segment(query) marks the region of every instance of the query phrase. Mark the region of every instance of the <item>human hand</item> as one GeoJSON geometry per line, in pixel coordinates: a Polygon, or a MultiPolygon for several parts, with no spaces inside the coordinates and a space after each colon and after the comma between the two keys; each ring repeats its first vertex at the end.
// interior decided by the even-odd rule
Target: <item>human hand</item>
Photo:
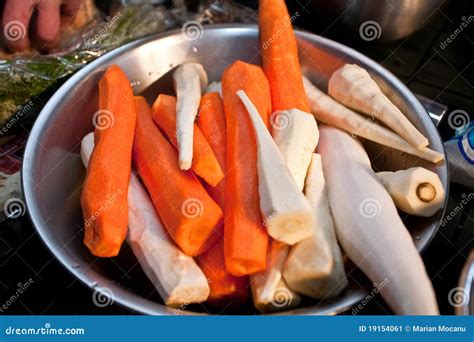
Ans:
{"type": "Polygon", "coordinates": [[[56,46],[59,41],[59,37],[61,18],[61,14],[72,17],[79,10],[82,0],[5,0],[2,18],[2,37],[4,45],[13,52],[23,51],[31,46],[30,38],[33,39],[34,45],[40,50],[48,50],[56,46]]]}

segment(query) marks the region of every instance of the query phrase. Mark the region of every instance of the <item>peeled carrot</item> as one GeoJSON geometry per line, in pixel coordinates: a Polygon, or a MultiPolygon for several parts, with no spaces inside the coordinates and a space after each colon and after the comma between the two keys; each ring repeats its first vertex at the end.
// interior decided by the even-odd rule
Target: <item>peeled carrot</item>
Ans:
{"type": "Polygon", "coordinates": [[[112,257],[117,255],[126,236],[128,221],[128,189],[131,170],[132,149],[136,120],[136,116],[133,99],[133,92],[127,77],[118,66],[113,65],[105,73],[99,84],[99,109],[95,118],[96,128],[94,133],[95,147],[89,163],[81,197],[81,205],[85,222],[85,230],[84,243],[89,249],[93,255],[100,257],[112,257]]]}
{"type": "Polygon", "coordinates": [[[133,161],[152,199],[154,205],[172,239],[187,255],[194,256],[204,253],[216,240],[218,236],[212,233],[222,219],[223,213],[221,209],[212,199],[192,171],[183,172],[179,169],[177,152],[161,133],[153,122],[150,109],[144,98],[136,96],[135,103],[137,114],[137,121],[133,151],[133,161]]]}
{"type": "Polygon", "coordinates": [[[268,236],[264,227],[259,206],[256,137],[246,109],[237,95],[237,90],[244,90],[255,105],[259,113],[267,126],[271,108],[270,90],[267,79],[260,67],[237,61],[225,70],[222,78],[223,94],[223,99],[227,128],[227,156],[225,190],[225,211],[226,217],[224,231],[224,248],[226,267],[227,271],[236,276],[241,276],[263,271],[266,266],[266,256],[268,244],[268,236]]]}
{"type": "MultiPolygon", "coordinates": [[[[209,184],[215,186],[224,179],[224,174],[212,149],[204,136],[198,126],[194,123],[193,152],[192,170],[209,184]]],[[[178,147],[176,132],[176,98],[171,96],[160,94],[152,106],[152,117],[154,122],[164,133],[175,147],[178,147]]]]}
{"type": "Polygon", "coordinates": [[[259,0],[259,20],[260,40],[263,68],[270,85],[272,102],[272,111],[294,109],[299,109],[310,114],[310,106],[303,87],[301,69],[298,56],[298,48],[290,17],[286,6],[284,0],[259,0]]]}
{"type": "Polygon", "coordinates": [[[248,276],[236,277],[228,273],[225,268],[224,251],[224,239],[221,239],[208,250],[197,258],[198,264],[205,275],[207,277],[210,289],[210,294],[207,301],[212,305],[218,306],[239,305],[245,303],[250,297],[250,289],[248,276]]]}
{"type": "MultiPolygon", "coordinates": [[[[197,124],[199,128],[211,147],[221,167],[221,169],[225,171],[227,148],[225,115],[221,96],[216,92],[207,93],[202,96],[199,110],[199,114],[197,118],[197,124]]],[[[214,187],[206,187],[212,198],[224,209],[225,181],[222,181],[214,187]]]]}
{"type": "MultiPolygon", "coordinates": [[[[248,277],[236,277],[228,273],[225,268],[224,246],[224,242],[221,235],[218,242],[211,247],[208,251],[199,256],[197,260],[199,265],[209,281],[211,291],[208,300],[212,304],[217,306],[238,305],[248,300],[250,296],[248,277]]],[[[197,122],[198,126],[214,151],[217,159],[222,169],[225,170],[227,149],[225,116],[223,108],[223,103],[218,92],[204,94],[201,100],[197,122]]],[[[215,187],[206,187],[212,198],[223,208],[225,207],[225,179],[215,187]]]]}

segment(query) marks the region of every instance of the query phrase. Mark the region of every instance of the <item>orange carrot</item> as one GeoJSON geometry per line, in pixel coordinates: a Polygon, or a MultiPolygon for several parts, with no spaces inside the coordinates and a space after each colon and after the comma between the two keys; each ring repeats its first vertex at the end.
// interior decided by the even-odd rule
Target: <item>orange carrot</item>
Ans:
{"type": "Polygon", "coordinates": [[[99,84],[99,110],[93,119],[96,127],[94,132],[95,142],[95,147],[89,163],[81,197],[81,205],[85,222],[85,230],[84,243],[89,249],[93,255],[100,257],[112,257],[118,255],[126,234],[128,222],[128,188],[131,170],[132,146],[136,120],[136,115],[133,102],[133,92],[127,77],[118,66],[112,65],[105,73],[99,84]]]}
{"type": "MultiPolygon", "coordinates": [[[[209,280],[210,294],[207,302],[217,306],[238,305],[243,303],[249,299],[250,294],[248,281],[248,277],[236,277],[229,274],[225,269],[224,242],[222,238],[223,232],[219,232],[220,241],[213,245],[209,250],[198,257],[197,261],[205,275],[209,280]]],[[[199,127],[215,153],[217,159],[222,169],[225,170],[226,158],[226,131],[225,116],[221,96],[217,93],[209,93],[202,96],[197,123],[199,127]]],[[[212,198],[224,209],[225,189],[225,179],[215,187],[206,187],[212,198]]]]}
{"type": "Polygon", "coordinates": [[[222,219],[223,213],[221,209],[212,199],[192,171],[183,172],[179,169],[177,152],[161,133],[153,122],[150,109],[144,98],[136,96],[135,101],[137,113],[137,121],[133,151],[133,161],[152,199],[154,205],[172,239],[187,255],[194,256],[204,253],[216,240],[218,236],[212,233],[222,219]]]}
{"type": "Polygon", "coordinates": [[[234,276],[246,275],[265,270],[266,264],[266,256],[268,244],[268,236],[262,222],[259,205],[256,137],[248,113],[236,93],[239,90],[244,90],[256,107],[266,125],[271,112],[271,102],[268,82],[261,68],[257,66],[238,61],[225,70],[222,78],[223,98],[227,128],[227,156],[225,190],[225,209],[226,217],[224,231],[226,270],[234,276]]]}
{"type": "Polygon", "coordinates": [[[248,278],[247,276],[237,277],[231,275],[225,270],[224,249],[224,241],[222,238],[208,250],[197,258],[198,264],[208,280],[210,288],[210,294],[208,298],[208,302],[213,305],[218,306],[239,305],[245,303],[250,297],[250,288],[248,278]]]}
{"type": "MultiPolygon", "coordinates": [[[[226,130],[225,117],[222,100],[218,92],[215,92],[202,95],[197,121],[197,125],[213,150],[216,157],[222,170],[225,170],[227,145],[226,138],[226,130]]],[[[211,197],[224,209],[225,181],[222,181],[214,187],[206,187],[211,197]]]]}
{"type": "Polygon", "coordinates": [[[270,84],[272,101],[272,111],[292,109],[295,108],[310,113],[310,106],[303,87],[301,69],[299,61],[297,44],[290,17],[286,6],[284,0],[259,0],[259,19],[260,41],[263,66],[264,71],[270,84]]]}
{"type": "MultiPolygon", "coordinates": [[[[204,136],[198,126],[194,123],[193,152],[192,170],[209,184],[215,186],[224,179],[224,174],[220,166],[212,149],[204,136]]],[[[176,122],[176,97],[161,94],[158,97],[152,107],[152,116],[155,123],[164,133],[177,149],[176,122]]]]}

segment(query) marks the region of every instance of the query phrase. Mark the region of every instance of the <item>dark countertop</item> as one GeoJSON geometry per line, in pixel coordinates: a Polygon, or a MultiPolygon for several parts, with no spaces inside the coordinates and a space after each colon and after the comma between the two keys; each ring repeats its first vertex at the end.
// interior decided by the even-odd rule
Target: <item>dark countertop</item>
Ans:
{"type": "MultiPolygon", "coordinates": [[[[318,27],[313,23],[310,15],[306,12],[297,20],[296,25],[342,42],[362,52],[380,63],[400,78],[412,91],[449,106],[450,110],[463,109],[472,115],[474,111],[474,35],[472,35],[474,25],[445,49],[439,49],[440,44],[458,26],[462,16],[474,14],[472,1],[451,1],[449,6],[439,11],[428,26],[406,39],[390,43],[368,43],[361,40],[340,37],[334,30],[318,27]]],[[[0,309],[6,314],[129,314],[132,312],[117,305],[111,305],[100,309],[92,303],[92,291],[69,274],[49,252],[35,233],[27,217],[24,216],[18,219],[1,222],[0,239],[0,250],[4,256],[0,258],[0,309]],[[30,278],[34,281],[18,298],[11,299],[19,287],[28,282],[30,278]],[[6,311],[1,307],[4,303],[8,303],[6,311]]],[[[441,229],[423,255],[430,276],[434,283],[442,314],[453,314],[453,308],[448,301],[448,292],[457,286],[458,278],[463,265],[473,247],[474,229],[474,203],[468,203],[454,218],[452,222],[441,229]]],[[[447,213],[452,212],[470,191],[458,185],[452,184],[449,194],[450,198],[447,213]]],[[[381,299],[376,297],[358,314],[382,314],[390,312],[381,299]]],[[[445,139],[454,134],[445,121],[440,124],[440,131],[445,139]]],[[[297,0],[292,6],[301,6],[309,0],[297,0]]],[[[254,6],[256,1],[240,1],[254,6]]]]}

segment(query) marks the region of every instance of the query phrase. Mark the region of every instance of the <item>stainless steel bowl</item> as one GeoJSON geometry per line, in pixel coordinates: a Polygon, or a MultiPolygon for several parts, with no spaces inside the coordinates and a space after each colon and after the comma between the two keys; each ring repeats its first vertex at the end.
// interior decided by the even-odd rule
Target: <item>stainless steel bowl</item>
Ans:
{"type": "MultiPolygon", "coordinates": [[[[72,77],[59,89],[42,110],[31,132],[24,156],[22,177],[24,193],[30,217],[39,234],[52,252],[76,277],[92,288],[108,288],[113,294],[115,301],[135,311],[150,314],[171,314],[177,312],[161,304],[158,295],[137,265],[136,261],[128,246],[124,246],[119,256],[112,259],[102,259],[92,256],[82,242],[82,220],[79,200],[84,174],[79,155],[80,141],[85,134],[93,130],[92,117],[97,109],[97,82],[110,64],[117,64],[124,69],[134,86],[136,94],[142,93],[151,101],[156,97],[160,87],[158,79],[173,67],[185,61],[196,61],[205,65],[211,79],[218,79],[225,68],[237,59],[258,64],[260,60],[258,42],[258,27],[251,25],[220,25],[206,27],[200,39],[189,41],[178,31],[169,32],[129,44],[109,53],[88,65],[72,77]]],[[[324,89],[332,72],[346,62],[358,63],[367,69],[396,104],[406,113],[408,117],[429,139],[433,148],[440,152],[444,151],[438,132],[424,109],[412,93],[394,76],[378,64],[353,50],[337,43],[309,33],[297,32],[301,53],[301,63],[307,75],[324,89]]],[[[368,284],[364,276],[356,271],[350,273],[350,287],[337,298],[320,302],[307,300],[302,308],[285,312],[293,314],[333,314],[346,310],[361,300],[367,294],[364,284],[368,284]]],[[[422,165],[426,166],[439,173],[444,187],[448,186],[446,165],[435,167],[394,151],[374,145],[366,145],[374,159],[374,167],[383,170],[422,165]]],[[[415,238],[415,243],[420,250],[427,245],[437,230],[442,212],[430,218],[407,218],[405,222],[415,238]]],[[[201,306],[191,306],[178,312],[181,314],[206,313],[201,306]]],[[[252,312],[250,308],[242,313],[252,312]]]]}
{"type": "Polygon", "coordinates": [[[331,25],[343,32],[351,32],[355,35],[359,34],[362,39],[369,41],[379,39],[382,41],[389,41],[401,39],[411,34],[425,25],[439,14],[437,10],[448,3],[448,0],[381,0],[377,1],[373,0],[311,0],[312,12],[317,20],[325,22],[327,26],[331,25]]]}

